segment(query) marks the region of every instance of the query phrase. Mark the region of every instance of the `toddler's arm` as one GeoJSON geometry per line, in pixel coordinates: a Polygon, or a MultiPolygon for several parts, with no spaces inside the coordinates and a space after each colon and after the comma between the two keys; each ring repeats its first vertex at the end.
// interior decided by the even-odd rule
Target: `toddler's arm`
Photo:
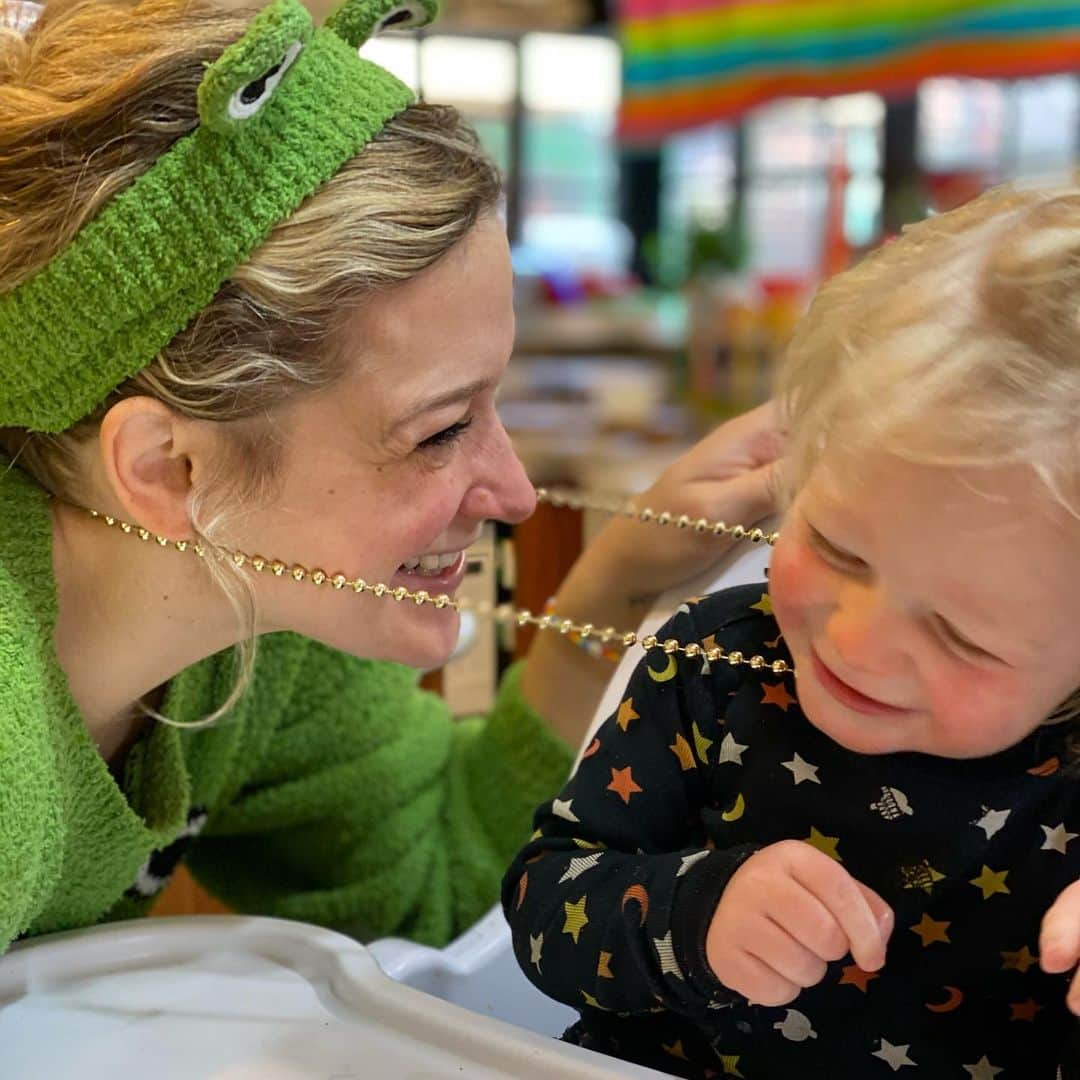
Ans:
{"type": "MultiPolygon", "coordinates": [[[[549,995],[574,1006],[638,1013],[662,1005],[691,1015],[730,995],[711,976],[705,956],[705,935],[718,899],[732,872],[755,850],[751,845],[712,851],[701,818],[702,807],[735,798],[735,792],[714,788],[717,760],[724,733],[722,712],[728,696],[743,680],[760,678],[754,671],[726,667],[703,679],[701,660],[674,659],[656,650],[638,665],[619,707],[588,748],[577,771],[557,798],[539,808],[535,821],[537,832],[512,865],[504,881],[503,904],[512,928],[516,958],[530,979],[549,995]]],[[[661,633],[684,642],[699,640],[705,629],[685,612],[676,616],[661,633]]],[[[731,648],[742,648],[747,629],[737,625],[718,639],[731,648]]],[[[745,596],[736,598],[739,612],[751,601],[745,596]]],[[[718,611],[714,600],[701,605],[718,611]]]]}

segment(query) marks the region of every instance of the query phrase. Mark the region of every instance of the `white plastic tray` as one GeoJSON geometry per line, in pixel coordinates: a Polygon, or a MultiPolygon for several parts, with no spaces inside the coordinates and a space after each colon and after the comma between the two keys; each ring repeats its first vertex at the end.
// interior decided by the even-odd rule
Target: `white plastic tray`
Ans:
{"type": "Polygon", "coordinates": [[[330,1080],[517,1080],[657,1078],[662,1074],[612,1060],[470,1011],[385,976],[368,950],[347,937],[300,923],[248,917],[200,916],[121,923],[53,936],[14,947],[0,962],[0,1075],[6,1080],[97,1080],[149,1076],[157,1080],[295,1080],[316,1076],[330,1080]]]}

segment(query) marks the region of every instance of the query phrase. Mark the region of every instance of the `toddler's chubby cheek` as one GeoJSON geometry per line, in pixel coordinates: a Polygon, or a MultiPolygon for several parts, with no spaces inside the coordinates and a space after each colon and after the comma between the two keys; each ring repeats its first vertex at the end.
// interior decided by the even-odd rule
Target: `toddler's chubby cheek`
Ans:
{"type": "Polygon", "coordinates": [[[773,610],[780,628],[785,637],[794,637],[805,628],[809,609],[813,606],[819,589],[813,553],[804,546],[794,541],[786,541],[782,538],[777,542],[770,564],[769,579],[773,610]]]}

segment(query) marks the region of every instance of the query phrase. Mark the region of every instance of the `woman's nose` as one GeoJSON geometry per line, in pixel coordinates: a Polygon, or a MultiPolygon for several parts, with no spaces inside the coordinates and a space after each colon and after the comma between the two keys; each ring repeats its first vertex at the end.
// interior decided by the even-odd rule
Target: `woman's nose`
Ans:
{"type": "Polygon", "coordinates": [[[535,490],[513,448],[508,435],[500,425],[491,442],[484,449],[482,471],[463,500],[461,511],[465,516],[477,519],[494,519],[515,524],[527,519],[535,511],[536,501],[535,490]]]}

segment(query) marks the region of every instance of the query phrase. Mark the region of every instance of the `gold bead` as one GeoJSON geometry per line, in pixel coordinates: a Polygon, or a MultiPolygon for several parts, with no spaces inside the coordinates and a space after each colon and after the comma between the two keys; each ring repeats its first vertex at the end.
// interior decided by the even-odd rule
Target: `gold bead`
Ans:
{"type": "Polygon", "coordinates": [[[341,573],[336,573],[331,580],[333,587],[337,590],[344,588],[348,581],[345,575],[341,573]]]}
{"type": "Polygon", "coordinates": [[[541,629],[549,629],[554,621],[555,621],[551,615],[542,615],[536,625],[541,629]]]}
{"type": "Polygon", "coordinates": [[[260,554],[256,554],[251,557],[251,564],[256,572],[262,572],[266,566],[266,561],[260,554]]]}
{"type": "Polygon", "coordinates": [[[450,597],[446,594],[439,594],[435,600],[435,605],[437,609],[441,610],[447,606],[451,602],[450,597]]]}
{"type": "Polygon", "coordinates": [[[404,599],[408,592],[408,590],[404,587],[399,586],[393,590],[392,595],[395,601],[399,602],[404,599]]]}
{"type": "Polygon", "coordinates": [[[569,633],[574,629],[574,625],[571,619],[567,618],[561,621],[558,628],[560,633],[561,634],[565,635],[569,633]]]}
{"type": "Polygon", "coordinates": [[[627,632],[622,635],[622,644],[626,647],[631,647],[637,643],[637,636],[635,632],[627,632]]]}
{"type": "Polygon", "coordinates": [[[358,578],[351,584],[355,594],[361,594],[370,587],[363,578],[358,578]]]}
{"type": "Polygon", "coordinates": [[[717,662],[723,659],[723,648],[715,646],[708,649],[705,655],[710,662],[717,662]]]}
{"type": "Polygon", "coordinates": [[[745,528],[741,525],[735,525],[731,530],[732,537],[736,540],[742,540],[746,534],[745,528]]]}
{"type": "Polygon", "coordinates": [[[784,674],[788,669],[788,664],[783,660],[777,660],[772,662],[771,669],[775,674],[784,674]]]}
{"type": "Polygon", "coordinates": [[[768,535],[767,541],[769,545],[775,545],[779,538],[780,534],[777,530],[768,535]]]}
{"type": "Polygon", "coordinates": [[[729,530],[725,522],[721,520],[713,524],[712,529],[714,536],[722,536],[729,530]]]}
{"type": "Polygon", "coordinates": [[[496,608],[495,615],[496,620],[504,623],[508,623],[515,620],[516,614],[512,605],[508,603],[503,603],[496,608]]]}
{"type": "Polygon", "coordinates": [[[116,520],[113,516],[106,515],[104,519],[107,526],[111,527],[115,525],[116,520]]]}
{"type": "Polygon", "coordinates": [[[690,658],[695,658],[701,655],[703,651],[701,645],[694,643],[690,643],[685,648],[685,655],[690,658]]]}
{"type": "Polygon", "coordinates": [[[600,636],[602,642],[607,643],[614,639],[618,636],[618,632],[614,627],[608,626],[603,629],[600,636]]]}
{"type": "Polygon", "coordinates": [[[89,509],[88,512],[91,517],[96,519],[100,517],[99,512],[93,509],[89,509]]]}
{"type": "Polygon", "coordinates": [[[753,528],[748,535],[750,541],[756,544],[760,543],[765,537],[764,531],[759,528],[753,528]]]}
{"type": "Polygon", "coordinates": [[[668,525],[672,520],[672,513],[664,511],[657,516],[657,523],[662,526],[668,525]]]}
{"type": "Polygon", "coordinates": [[[387,591],[387,586],[382,583],[378,583],[372,587],[372,591],[376,597],[381,598],[387,591]]]}
{"type": "Polygon", "coordinates": [[[158,545],[162,547],[166,547],[169,542],[167,538],[160,535],[156,535],[155,539],[158,545]]]}
{"type": "Polygon", "coordinates": [[[174,543],[175,548],[180,552],[185,552],[187,549],[189,543],[185,540],[179,540],[174,543]]]}
{"type": "Polygon", "coordinates": [[[538,501],[544,502],[548,497],[548,490],[542,487],[536,489],[536,494],[538,501]]]}
{"type": "Polygon", "coordinates": [[[151,534],[147,529],[139,527],[138,532],[139,539],[143,541],[149,541],[151,534]]]}
{"type": "Polygon", "coordinates": [[[679,650],[680,644],[677,639],[666,639],[663,644],[663,650],[666,654],[671,655],[679,650]]]}
{"type": "Polygon", "coordinates": [[[700,518],[695,522],[694,529],[697,534],[702,534],[708,531],[709,524],[706,518],[700,518]]]}
{"type": "Polygon", "coordinates": [[[270,565],[270,569],[275,576],[281,577],[286,572],[286,566],[281,560],[274,560],[270,565]]]}
{"type": "Polygon", "coordinates": [[[241,568],[245,565],[246,557],[243,552],[237,551],[232,555],[232,560],[237,567],[241,568]]]}
{"type": "Polygon", "coordinates": [[[686,514],[681,514],[676,522],[677,528],[682,529],[689,527],[692,523],[692,519],[686,514]]]}
{"type": "Polygon", "coordinates": [[[326,573],[320,569],[315,569],[311,575],[311,580],[314,585],[319,586],[323,584],[327,579],[326,573]]]}
{"type": "Polygon", "coordinates": [[[743,659],[743,654],[739,651],[733,651],[728,654],[727,659],[728,663],[732,666],[736,666],[742,663],[743,659]]]}
{"type": "Polygon", "coordinates": [[[428,601],[429,597],[428,591],[422,590],[416,592],[412,598],[415,603],[419,606],[421,606],[428,601]]]}
{"type": "Polygon", "coordinates": [[[648,522],[652,521],[655,515],[651,507],[646,507],[641,510],[639,517],[642,522],[648,522]]]}
{"type": "Polygon", "coordinates": [[[754,655],[750,660],[750,667],[755,670],[759,670],[766,666],[766,662],[762,656],[758,655],[754,655]]]}
{"type": "Polygon", "coordinates": [[[132,531],[132,525],[126,522],[121,522],[120,524],[121,530],[126,534],[130,534],[132,531]]]}
{"type": "Polygon", "coordinates": [[[647,650],[655,647],[658,643],[658,638],[654,635],[648,635],[643,638],[641,643],[643,648],[647,650]]]}
{"type": "Polygon", "coordinates": [[[307,575],[305,568],[299,565],[294,565],[289,573],[295,582],[302,582],[307,575]]]}
{"type": "Polygon", "coordinates": [[[515,617],[518,626],[523,627],[529,623],[531,617],[529,611],[517,611],[515,617]]]}
{"type": "Polygon", "coordinates": [[[581,627],[580,636],[584,639],[588,639],[593,633],[595,629],[594,625],[590,623],[586,623],[581,627]]]}
{"type": "Polygon", "coordinates": [[[201,542],[196,542],[193,549],[195,554],[200,558],[204,558],[206,554],[206,550],[201,542]]]}

